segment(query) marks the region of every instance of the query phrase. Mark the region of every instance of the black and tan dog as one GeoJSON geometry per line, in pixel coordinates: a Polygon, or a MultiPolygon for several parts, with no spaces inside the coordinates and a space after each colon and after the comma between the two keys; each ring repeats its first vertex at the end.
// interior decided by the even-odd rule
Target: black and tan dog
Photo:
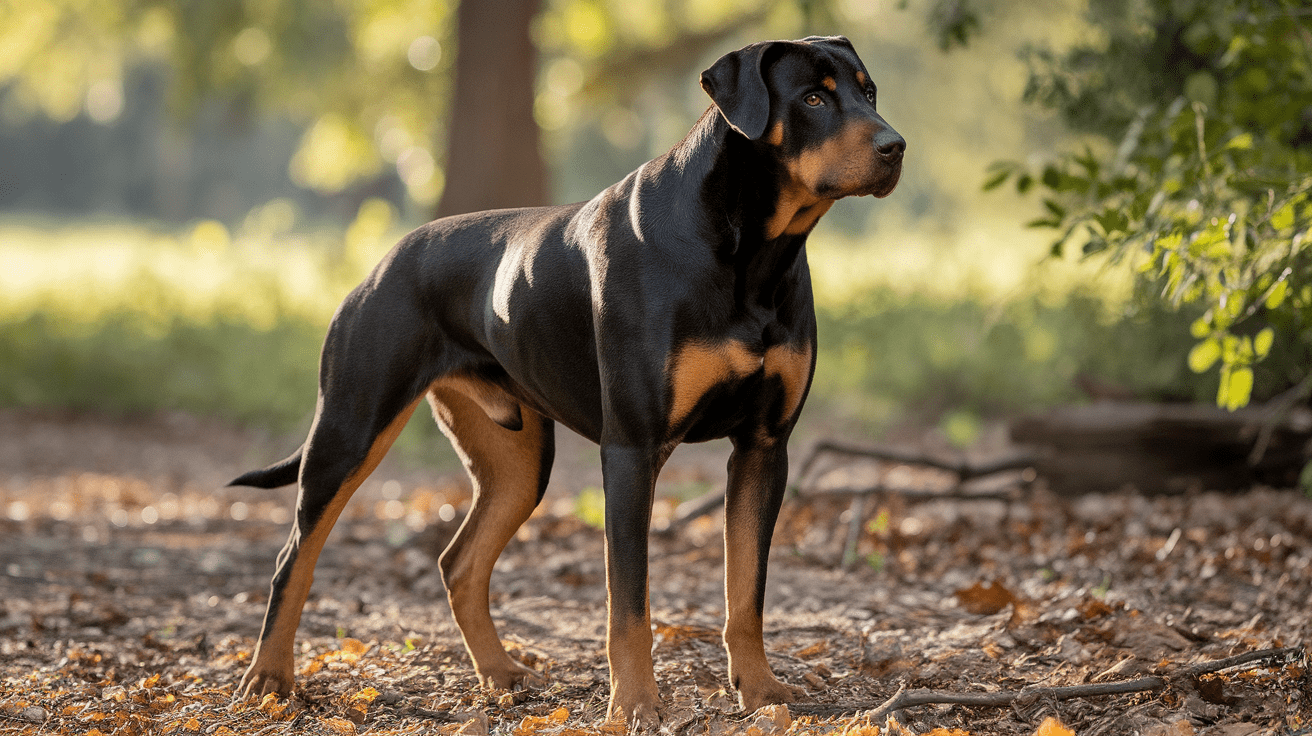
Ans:
{"type": "Polygon", "coordinates": [[[610,715],[650,724],[662,704],[654,677],[648,593],[647,537],[656,475],[677,443],[731,438],[725,511],[726,644],[730,679],[744,709],[793,700],[799,692],[773,677],[761,638],[768,549],[789,470],[785,446],[809,388],[815,361],[816,325],[804,243],[818,219],[842,196],[890,194],[899,179],[905,142],[876,112],[874,83],[845,37],[757,43],[724,56],[702,75],[701,84],[714,103],[680,144],[583,204],[477,213],[434,221],[407,235],[337,310],[323,346],[316,416],[303,448],[277,465],[243,475],[232,483],[270,488],[299,481],[296,520],[279,560],[258,645],[241,687],[242,694],[289,693],[293,683],[293,641],[321,547],[350,496],[377,464],[423,398],[466,465],[475,490],[472,508],[439,562],[453,613],[481,683],[506,689],[538,678],[504,651],[488,611],[489,578],[496,557],[543,496],[552,464],[556,421],[599,444],[604,475],[610,715]]]}

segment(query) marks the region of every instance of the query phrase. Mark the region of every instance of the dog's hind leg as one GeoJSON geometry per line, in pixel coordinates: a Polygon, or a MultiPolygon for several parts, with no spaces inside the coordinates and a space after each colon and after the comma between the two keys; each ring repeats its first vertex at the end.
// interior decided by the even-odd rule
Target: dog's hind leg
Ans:
{"type": "Polygon", "coordinates": [[[345,302],[329,329],[321,361],[319,399],[315,417],[302,453],[295,520],[287,543],[279,555],[263,626],[251,662],[238,689],[238,695],[289,694],[293,684],[293,645],[302,610],[312,584],[314,567],[327,536],[351,496],[379,463],[409,419],[429,383],[422,375],[428,348],[421,336],[395,327],[409,322],[396,320],[397,306],[384,299],[369,301],[358,291],[345,302]]]}
{"type": "Polygon", "coordinates": [[[437,381],[428,393],[434,416],[460,456],[471,478],[474,494],[472,506],[461,527],[441,557],[440,566],[452,611],[481,683],[491,687],[508,689],[522,683],[539,681],[537,674],[514,661],[501,645],[489,612],[489,584],[493,566],[506,544],[539,503],[546,487],[554,455],[554,422],[526,406],[519,406],[522,428],[512,430],[488,417],[486,397],[472,398],[467,384],[437,381]]]}
{"type": "Polygon", "coordinates": [[[293,646],[295,635],[312,582],[315,563],[333,525],[353,493],[375,468],[403,428],[419,401],[418,396],[387,416],[376,418],[374,431],[367,434],[344,423],[321,405],[307,443],[301,471],[295,521],[288,541],[279,555],[262,630],[250,665],[238,690],[239,695],[289,694],[293,684],[293,646]]]}

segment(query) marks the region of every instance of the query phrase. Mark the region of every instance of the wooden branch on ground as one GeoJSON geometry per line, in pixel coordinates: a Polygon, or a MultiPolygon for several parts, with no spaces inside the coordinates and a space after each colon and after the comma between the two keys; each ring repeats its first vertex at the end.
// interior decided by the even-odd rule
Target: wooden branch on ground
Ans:
{"type": "Polygon", "coordinates": [[[1306,657],[1306,653],[1300,646],[1255,651],[1223,659],[1195,664],[1170,675],[1144,677],[1120,682],[1056,687],[1032,687],[989,693],[963,693],[929,690],[906,690],[904,685],[882,704],[856,703],[833,705],[817,705],[799,704],[789,707],[794,714],[827,717],[858,713],[875,721],[909,707],[933,704],[955,704],[975,706],[1005,706],[1013,704],[1027,705],[1040,699],[1059,700],[1162,690],[1173,684],[1187,683],[1197,677],[1244,665],[1280,659],[1289,661],[1297,657],[1306,657]]]}
{"type": "Polygon", "coordinates": [[[1029,452],[1020,452],[980,461],[973,461],[963,456],[951,458],[928,454],[917,450],[888,445],[857,445],[823,439],[815,445],[800,467],[799,482],[807,476],[817,459],[825,453],[868,458],[877,460],[936,468],[957,474],[960,483],[973,479],[1009,470],[1023,470],[1034,464],[1036,456],[1029,452]]]}

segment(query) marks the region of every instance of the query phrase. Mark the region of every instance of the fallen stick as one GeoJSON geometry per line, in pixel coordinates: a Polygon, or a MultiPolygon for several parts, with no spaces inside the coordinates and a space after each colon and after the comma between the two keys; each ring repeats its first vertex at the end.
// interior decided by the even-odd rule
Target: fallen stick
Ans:
{"type": "Polygon", "coordinates": [[[977,706],[1006,706],[1018,701],[1023,705],[1042,699],[1061,700],[1161,690],[1176,682],[1184,682],[1196,677],[1255,662],[1281,658],[1292,659],[1294,655],[1307,656],[1299,646],[1256,651],[1190,666],[1172,675],[1144,677],[1120,682],[1084,685],[1048,687],[1031,687],[992,693],[961,693],[931,690],[906,690],[903,685],[889,698],[881,704],[859,703],[832,705],[797,704],[790,707],[795,714],[827,717],[862,712],[870,719],[876,720],[909,707],[933,704],[955,704],[977,706]]]}
{"type": "Polygon", "coordinates": [[[1028,452],[1021,452],[978,462],[963,458],[946,458],[895,446],[867,445],[861,446],[829,440],[822,440],[816,444],[802,464],[798,477],[799,484],[807,475],[818,458],[825,453],[869,458],[885,461],[936,468],[957,474],[960,482],[1008,470],[1022,470],[1034,464],[1036,456],[1028,452]]]}

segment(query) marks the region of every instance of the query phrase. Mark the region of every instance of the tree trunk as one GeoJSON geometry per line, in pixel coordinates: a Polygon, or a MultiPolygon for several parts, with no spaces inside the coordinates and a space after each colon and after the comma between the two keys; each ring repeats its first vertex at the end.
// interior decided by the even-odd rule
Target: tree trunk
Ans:
{"type": "Polygon", "coordinates": [[[539,129],[533,116],[537,55],[530,33],[531,23],[540,6],[540,0],[461,0],[459,7],[455,89],[449,131],[445,187],[435,214],[439,217],[486,209],[549,204],[546,169],[539,145],[539,129]]]}

